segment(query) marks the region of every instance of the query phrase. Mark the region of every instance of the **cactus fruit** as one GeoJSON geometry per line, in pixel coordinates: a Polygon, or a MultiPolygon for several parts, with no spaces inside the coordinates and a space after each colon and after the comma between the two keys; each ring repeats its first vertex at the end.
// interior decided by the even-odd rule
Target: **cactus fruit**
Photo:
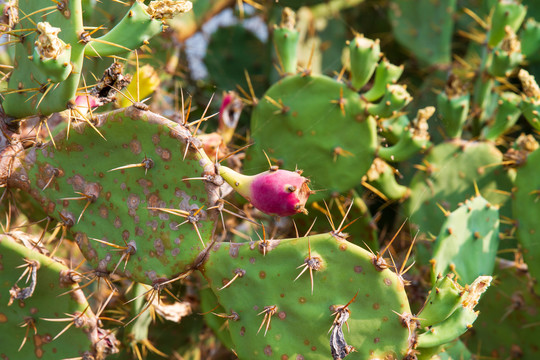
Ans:
{"type": "Polygon", "coordinates": [[[308,187],[309,180],[301,176],[301,171],[290,172],[290,171],[272,168],[268,171],[252,176],[248,176],[237,173],[231,169],[224,166],[219,166],[219,173],[232,187],[236,191],[248,200],[256,208],[265,213],[280,216],[289,216],[298,213],[307,213],[305,206],[308,198],[312,192],[308,187]]]}

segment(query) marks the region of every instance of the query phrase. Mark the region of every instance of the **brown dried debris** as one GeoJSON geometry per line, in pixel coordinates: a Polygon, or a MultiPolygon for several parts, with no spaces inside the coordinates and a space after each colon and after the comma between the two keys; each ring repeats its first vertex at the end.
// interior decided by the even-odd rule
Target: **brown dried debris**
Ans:
{"type": "Polygon", "coordinates": [[[192,9],[193,5],[190,1],[164,0],[158,1],[151,1],[147,8],[146,12],[155,19],[169,19],[174,17],[179,14],[183,13],[188,12],[192,9]]]}
{"type": "Polygon", "coordinates": [[[116,99],[116,93],[126,87],[131,82],[132,78],[130,74],[124,75],[123,72],[123,65],[120,63],[114,62],[110,67],[106,69],[102,77],[99,81],[90,91],[90,95],[95,96],[98,100],[99,106],[115,101],[116,99]]]}

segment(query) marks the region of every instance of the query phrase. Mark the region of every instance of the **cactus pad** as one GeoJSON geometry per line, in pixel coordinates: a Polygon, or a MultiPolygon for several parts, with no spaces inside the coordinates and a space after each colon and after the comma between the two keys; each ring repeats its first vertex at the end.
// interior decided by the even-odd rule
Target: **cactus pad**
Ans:
{"type": "Polygon", "coordinates": [[[440,274],[444,275],[454,271],[458,277],[458,282],[463,285],[472,283],[479,276],[492,274],[499,243],[499,215],[498,208],[493,206],[480,196],[467,200],[458,208],[448,215],[435,242],[433,253],[433,265],[432,280],[440,274]]]}
{"type": "Polygon", "coordinates": [[[131,107],[99,116],[97,127],[104,138],[88,125],[72,129],[68,139],[65,131],[56,138],[55,145],[51,142],[39,149],[33,148],[27,155],[14,180],[17,186],[25,188],[51,216],[55,217],[69,229],[90,264],[99,271],[107,273],[125,268],[125,274],[136,281],[150,283],[171,277],[190,268],[203,250],[211,244],[214,225],[212,211],[207,209],[213,205],[212,197],[214,166],[202,151],[196,149],[196,141],[185,127],[150,112],[131,107]],[[90,155],[99,160],[90,162],[90,155]],[[210,181],[199,180],[206,175],[210,181]]]}
{"type": "Polygon", "coordinates": [[[411,195],[406,204],[406,212],[411,215],[411,221],[419,226],[420,231],[437,235],[444,221],[444,215],[437,204],[448,210],[454,209],[462,201],[475,195],[475,182],[481,194],[492,204],[500,206],[503,216],[506,210],[503,206],[508,200],[508,196],[496,192],[496,190],[509,191],[512,187],[510,179],[501,166],[502,155],[493,145],[486,143],[456,140],[441,144],[431,149],[421,165],[422,170],[417,173],[411,182],[411,195]]]}
{"type": "Polygon", "coordinates": [[[67,267],[36,251],[19,244],[10,235],[1,235],[0,240],[0,330],[3,334],[0,340],[0,357],[7,359],[54,359],[73,358],[84,355],[97,355],[95,351],[110,340],[102,334],[98,334],[97,319],[88,306],[86,299],[80,290],[65,295],[59,296],[73,288],[74,283],[70,281],[70,271],[67,267]],[[70,327],[58,340],[54,339],[71,322],[76,324],[70,327]],[[60,318],[68,318],[65,313],[75,317],[70,321],[53,321],[60,318]],[[101,345],[94,346],[102,337],[101,345]]]}
{"type": "Polygon", "coordinates": [[[333,353],[335,360],[353,350],[346,359],[402,358],[409,349],[409,329],[402,325],[399,314],[411,312],[401,279],[393,272],[380,266],[381,259],[337,236],[322,234],[303,238],[280,240],[264,240],[260,242],[239,244],[223,243],[215,246],[203,271],[216,295],[228,314],[238,314],[227,322],[239,359],[248,359],[268,357],[279,359],[287,358],[328,359],[333,353]]]}
{"type": "Polygon", "coordinates": [[[527,158],[526,164],[518,170],[515,182],[515,190],[513,204],[514,219],[518,219],[517,228],[517,235],[518,241],[523,249],[523,257],[528,266],[530,274],[536,279],[534,287],[536,293],[540,295],[540,287],[538,280],[540,277],[540,253],[539,240],[536,234],[538,227],[538,219],[536,215],[540,209],[539,195],[540,183],[540,179],[538,176],[538,163],[540,160],[540,151],[536,150],[530,154],[527,158]]]}
{"type": "Polygon", "coordinates": [[[321,199],[334,191],[343,192],[358,184],[361,177],[369,168],[374,157],[376,145],[376,125],[374,119],[365,115],[365,102],[360,101],[358,94],[345,85],[325,76],[308,76],[294,75],[285,78],[272,86],[254,110],[251,123],[252,134],[255,144],[249,149],[247,161],[244,168],[246,172],[258,172],[266,169],[268,165],[263,150],[271,159],[275,159],[282,168],[293,169],[297,166],[310,175],[314,188],[326,190],[310,196],[311,200],[321,199]]]}

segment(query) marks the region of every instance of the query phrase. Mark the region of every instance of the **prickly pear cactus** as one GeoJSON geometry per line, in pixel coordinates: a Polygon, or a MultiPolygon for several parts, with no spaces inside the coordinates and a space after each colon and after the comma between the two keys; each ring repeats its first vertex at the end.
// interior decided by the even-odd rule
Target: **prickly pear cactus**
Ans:
{"type": "MultiPolygon", "coordinates": [[[[358,184],[358,177],[367,171],[374,156],[376,145],[376,129],[374,119],[363,114],[365,109],[356,92],[328,77],[312,75],[308,76],[294,75],[285,78],[270,88],[255,109],[252,116],[251,129],[255,143],[250,149],[245,167],[246,171],[260,171],[268,166],[263,150],[283,168],[294,168],[299,165],[307,173],[312,175],[313,183],[318,189],[326,189],[325,193],[331,191],[344,191],[358,184]],[[298,94],[311,94],[308,101],[298,94]],[[324,163],[334,170],[321,168],[324,163]],[[270,134],[279,134],[279,136],[270,136],[270,134]]],[[[325,194],[317,193],[311,199],[322,198],[325,194]]]]}
{"type": "Polygon", "coordinates": [[[525,261],[528,265],[528,269],[534,280],[534,292],[540,294],[540,286],[538,282],[540,275],[540,267],[537,261],[540,255],[538,252],[538,240],[535,236],[537,225],[536,220],[534,215],[539,208],[538,198],[539,194],[538,190],[540,185],[537,173],[537,165],[540,160],[540,151],[536,150],[528,156],[525,164],[518,169],[515,184],[515,190],[513,202],[513,209],[514,217],[518,220],[516,233],[519,243],[523,249],[523,256],[525,261]]]}
{"type": "Polygon", "coordinates": [[[412,1],[408,0],[394,0],[390,2],[389,11],[389,15],[393,30],[394,35],[398,41],[410,51],[416,57],[421,61],[429,65],[438,64],[446,64],[450,62],[451,56],[451,43],[454,24],[453,14],[456,10],[456,0],[441,2],[429,0],[412,1]],[[426,21],[418,21],[418,14],[424,14],[426,21]]]}
{"type": "Polygon", "coordinates": [[[213,242],[214,217],[211,208],[217,198],[214,165],[197,146],[201,146],[185,127],[152,113],[133,106],[113,112],[99,115],[95,126],[82,123],[70,130],[69,138],[66,130],[41,148],[32,148],[21,161],[11,185],[25,190],[50,216],[54,217],[71,233],[87,259],[96,271],[104,276],[112,272],[122,272],[135,281],[153,283],[173,278],[177,274],[196,266],[213,242]]]}
{"type": "MultiPolygon", "coordinates": [[[[438,234],[444,220],[444,215],[439,206],[446,210],[452,210],[462,201],[475,195],[475,183],[482,195],[492,204],[502,207],[508,202],[508,196],[497,192],[498,190],[509,191],[512,186],[510,178],[501,165],[502,155],[498,149],[489,143],[456,140],[438,145],[430,150],[410,184],[411,195],[405,205],[407,213],[411,214],[411,220],[424,233],[438,234]]],[[[503,214],[507,213],[502,209],[503,214]]]]}
{"type": "Polygon", "coordinates": [[[34,358],[45,359],[72,358],[82,356],[93,356],[97,359],[103,359],[106,355],[116,351],[114,335],[111,335],[99,328],[99,321],[92,311],[82,291],[75,287],[82,277],[64,265],[39,252],[39,247],[31,249],[17,242],[15,232],[12,236],[4,234],[0,236],[0,329],[3,334],[0,340],[0,355],[7,359],[30,359],[34,358]]]}
{"type": "Polygon", "coordinates": [[[383,259],[346,241],[335,234],[322,234],[304,238],[281,240],[264,240],[259,242],[236,244],[224,243],[216,245],[202,271],[229,317],[228,326],[236,352],[242,360],[262,357],[279,358],[292,358],[299,357],[315,359],[341,358],[350,353],[346,359],[401,358],[409,351],[412,331],[402,320],[410,311],[402,279],[390,270],[383,259]]]}
{"type": "Polygon", "coordinates": [[[482,196],[478,196],[466,201],[459,208],[448,214],[434,245],[432,264],[432,281],[441,274],[453,273],[457,275],[458,283],[463,284],[470,284],[479,276],[492,274],[495,263],[496,254],[499,246],[499,217],[498,208],[490,204],[482,196]]]}
{"type": "Polygon", "coordinates": [[[497,280],[483,298],[478,308],[481,314],[473,332],[465,340],[469,349],[479,349],[480,356],[492,356],[497,358],[528,359],[535,359],[540,351],[537,346],[540,329],[536,325],[540,320],[537,310],[540,304],[537,296],[530,291],[530,275],[523,263],[519,260],[515,262],[502,260],[497,263],[495,274],[497,280]]]}
{"type": "MultiPolygon", "coordinates": [[[[0,323],[0,357],[98,360],[119,349],[118,358],[255,359],[358,359],[431,360],[482,357],[535,359],[538,274],[536,263],[536,153],[524,154],[516,129],[532,138],[539,123],[540,88],[522,66],[535,73],[539,34],[537,7],[526,0],[456,2],[391,0],[383,3],[331,0],[295,12],[270,2],[258,2],[198,1],[192,19],[162,20],[191,9],[190,2],[169,0],[127,2],[80,0],[49,3],[31,0],[0,3],[0,31],[8,47],[0,46],[0,223],[0,323]],[[498,269],[481,314],[476,305],[491,282],[494,262],[513,269],[498,269]],[[41,245],[15,237],[14,227],[38,239],[41,245]],[[266,19],[274,22],[283,8],[282,23],[271,31],[266,19]],[[440,129],[445,140],[432,145],[430,137],[440,129]],[[197,65],[206,67],[210,76],[201,79],[196,72],[197,65]],[[435,114],[443,129],[431,126],[435,114]],[[528,5],[530,20],[521,28],[528,5]],[[450,76],[444,86],[440,69],[450,76]],[[54,261],[56,255],[73,269],[54,261]],[[412,53],[399,50],[398,41],[412,53]]],[[[287,1],[297,9],[306,2],[287,1]]]]}

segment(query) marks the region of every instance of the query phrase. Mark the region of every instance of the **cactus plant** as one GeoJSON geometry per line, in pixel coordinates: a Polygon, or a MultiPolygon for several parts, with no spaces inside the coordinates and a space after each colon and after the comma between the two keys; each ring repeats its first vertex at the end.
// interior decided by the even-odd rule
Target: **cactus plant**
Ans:
{"type": "Polygon", "coordinates": [[[538,292],[535,233],[537,141],[539,92],[536,82],[538,23],[537,6],[516,0],[468,2],[466,9],[453,2],[391,0],[383,3],[335,0],[307,8],[288,0],[298,14],[278,3],[197,1],[189,18],[163,19],[191,8],[190,2],[168,0],[126,3],[80,0],[46,5],[33,0],[2,2],[0,28],[8,45],[0,48],[0,81],[2,112],[0,119],[0,321],[5,340],[0,340],[0,356],[15,358],[148,358],[233,359],[275,358],[437,360],[481,357],[534,359],[536,296],[538,292]],[[194,74],[193,45],[206,49],[207,78],[194,74]]]}

